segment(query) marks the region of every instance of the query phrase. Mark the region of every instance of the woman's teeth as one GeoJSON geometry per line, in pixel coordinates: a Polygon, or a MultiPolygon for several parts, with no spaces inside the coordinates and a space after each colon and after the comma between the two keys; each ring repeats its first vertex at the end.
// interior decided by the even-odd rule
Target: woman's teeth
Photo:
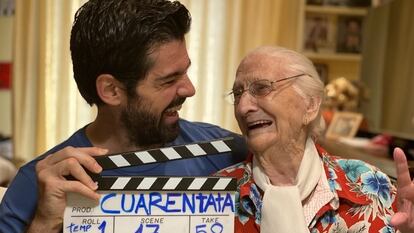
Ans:
{"type": "Polygon", "coordinates": [[[248,125],[248,129],[254,129],[262,127],[266,127],[272,124],[272,122],[271,121],[263,120],[259,120],[261,121],[256,121],[248,124],[247,127],[248,125]]]}

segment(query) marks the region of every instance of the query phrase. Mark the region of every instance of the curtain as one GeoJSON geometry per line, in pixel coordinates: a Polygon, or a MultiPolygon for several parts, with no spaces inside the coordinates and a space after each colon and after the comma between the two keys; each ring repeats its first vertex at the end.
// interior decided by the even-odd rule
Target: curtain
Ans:
{"type": "MultiPolygon", "coordinates": [[[[15,43],[14,47],[13,126],[14,150],[16,159],[28,161],[65,139],[78,129],[94,119],[96,110],[88,106],[78,92],[73,78],[69,47],[70,31],[74,14],[84,1],[78,0],[65,1],[45,0],[17,0],[16,5],[15,43]]],[[[216,124],[234,131],[239,131],[233,115],[233,106],[224,100],[224,94],[231,89],[237,66],[243,56],[250,50],[260,45],[276,44],[293,48],[297,45],[295,40],[299,0],[292,1],[272,0],[253,1],[249,0],[182,0],[192,14],[193,22],[191,30],[186,39],[192,64],[189,75],[197,90],[196,96],[187,100],[180,114],[182,118],[194,121],[202,121],[216,124]]]]}
{"type": "Polygon", "coordinates": [[[362,69],[362,81],[367,85],[370,94],[369,99],[363,106],[362,111],[369,121],[370,127],[375,131],[384,132],[384,131],[399,135],[406,134],[414,135],[414,106],[411,102],[414,97],[412,90],[414,83],[414,66],[412,66],[412,60],[414,52],[414,16],[412,13],[414,10],[414,1],[408,0],[395,0],[381,7],[373,9],[368,16],[368,31],[364,34],[368,37],[365,39],[362,69]]]}
{"type": "Polygon", "coordinates": [[[414,44],[414,14],[414,1],[410,0],[397,0],[390,3],[389,36],[386,47],[386,57],[384,73],[384,87],[383,91],[384,105],[382,112],[383,116],[382,123],[384,129],[401,133],[414,135],[414,106],[412,102],[414,98],[414,93],[412,89],[414,86],[414,68],[413,64],[414,44]]]}
{"type": "Polygon", "coordinates": [[[92,119],[94,112],[79,95],[73,78],[69,48],[70,30],[74,14],[82,1],[27,0],[16,0],[16,7],[13,58],[14,62],[13,73],[13,132],[14,156],[17,161],[27,161],[63,140],[80,127],[84,125],[92,119]]]}

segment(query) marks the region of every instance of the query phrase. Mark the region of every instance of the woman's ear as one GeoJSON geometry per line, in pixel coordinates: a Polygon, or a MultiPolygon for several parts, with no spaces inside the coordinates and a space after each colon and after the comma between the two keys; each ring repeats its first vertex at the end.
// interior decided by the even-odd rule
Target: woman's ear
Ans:
{"type": "Polygon", "coordinates": [[[121,104],[124,94],[125,96],[124,90],[119,86],[122,84],[111,75],[109,74],[100,74],[96,80],[96,85],[97,93],[98,95],[105,104],[112,105],[117,105],[121,104]]]}
{"type": "Polygon", "coordinates": [[[319,97],[311,97],[309,100],[304,118],[304,124],[307,125],[315,119],[318,115],[320,108],[321,102],[321,98],[319,97]]]}

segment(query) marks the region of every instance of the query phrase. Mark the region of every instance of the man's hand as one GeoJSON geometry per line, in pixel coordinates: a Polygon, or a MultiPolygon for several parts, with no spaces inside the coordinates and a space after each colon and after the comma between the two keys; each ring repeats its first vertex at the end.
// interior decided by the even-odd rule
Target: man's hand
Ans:
{"type": "Polygon", "coordinates": [[[406,157],[404,153],[400,148],[396,148],[393,155],[396,166],[397,174],[397,204],[398,212],[393,216],[391,220],[391,224],[404,233],[414,232],[414,184],[411,180],[406,157]]]}
{"type": "Polygon", "coordinates": [[[85,169],[95,173],[100,173],[103,169],[92,156],[97,156],[106,154],[108,150],[95,147],[75,148],[71,147],[67,147],[49,156],[37,163],[36,168],[39,190],[39,196],[37,208],[34,218],[27,232],[60,232],[62,228],[64,210],[66,206],[66,193],[71,192],[75,192],[92,199],[98,201],[100,197],[96,192],[97,186],[86,172],[85,169]],[[71,175],[76,180],[68,180],[64,177],[71,175]]]}

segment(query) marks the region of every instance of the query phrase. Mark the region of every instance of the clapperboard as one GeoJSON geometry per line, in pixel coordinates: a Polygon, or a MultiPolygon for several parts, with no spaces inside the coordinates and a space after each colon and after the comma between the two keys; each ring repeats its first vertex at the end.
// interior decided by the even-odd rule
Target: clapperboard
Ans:
{"type": "MultiPolygon", "coordinates": [[[[89,199],[74,193],[69,193],[67,197],[67,205],[64,215],[63,233],[81,232],[104,233],[193,233],[217,233],[234,232],[235,193],[237,186],[236,179],[228,177],[163,177],[133,176],[135,177],[93,175],[92,179],[98,183],[98,191],[101,195],[99,203],[95,203],[89,199]]],[[[149,150],[96,157],[97,162],[102,166],[104,170],[153,163],[158,163],[173,160],[231,152],[234,147],[234,138],[225,138],[212,141],[149,150]]]]}

